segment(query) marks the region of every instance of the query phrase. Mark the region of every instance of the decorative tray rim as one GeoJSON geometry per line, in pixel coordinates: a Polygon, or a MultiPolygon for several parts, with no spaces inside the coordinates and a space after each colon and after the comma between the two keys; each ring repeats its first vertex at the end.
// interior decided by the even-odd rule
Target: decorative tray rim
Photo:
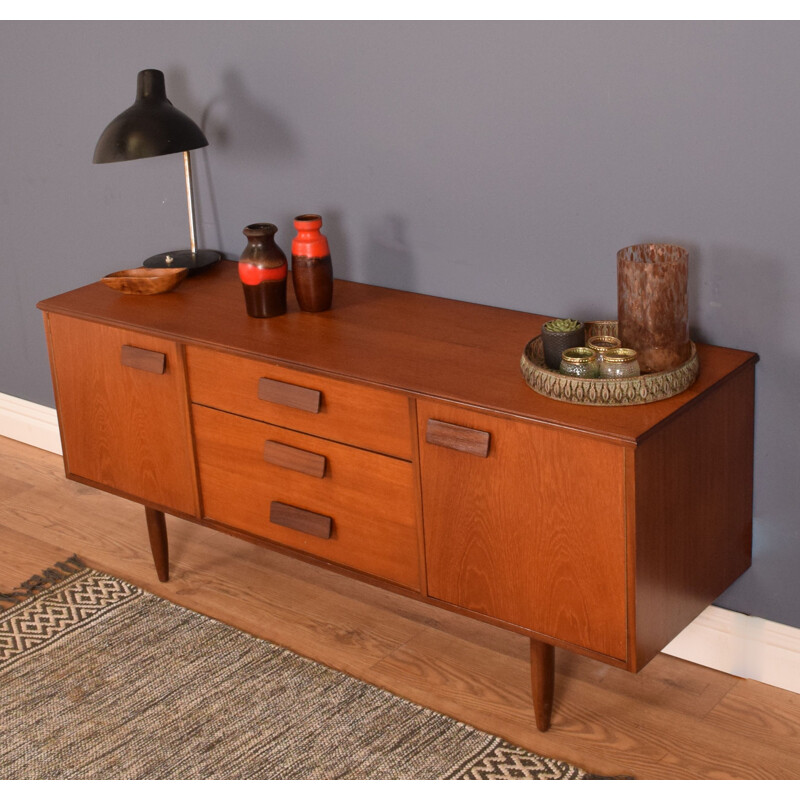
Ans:
{"type": "Polygon", "coordinates": [[[523,376],[528,386],[538,393],[556,400],[577,404],[612,407],[616,406],[639,405],[670,398],[688,389],[695,381],[699,372],[699,359],[694,342],[690,342],[691,348],[690,356],[684,363],[673,369],[629,378],[589,378],[564,375],[545,366],[542,353],[541,336],[536,336],[526,344],[521,357],[520,365],[523,376]]]}

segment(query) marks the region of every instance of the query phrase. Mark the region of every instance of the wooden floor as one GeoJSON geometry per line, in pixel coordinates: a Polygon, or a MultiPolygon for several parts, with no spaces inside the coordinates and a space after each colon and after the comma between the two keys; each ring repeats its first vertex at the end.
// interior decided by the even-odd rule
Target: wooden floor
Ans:
{"type": "Polygon", "coordinates": [[[556,663],[556,697],[551,731],[537,732],[531,705],[527,638],[447,613],[237,539],[168,516],[172,580],[162,585],[156,578],[148,546],[143,509],[136,504],[66,480],[58,456],[0,437],[0,591],[7,591],[54,562],[75,553],[93,567],[126,579],[174,602],[216,618],[542,754],[562,759],[602,775],[629,775],[639,779],[800,779],[800,695],[721,673],[661,654],[636,676],[559,650],[556,663]]]}

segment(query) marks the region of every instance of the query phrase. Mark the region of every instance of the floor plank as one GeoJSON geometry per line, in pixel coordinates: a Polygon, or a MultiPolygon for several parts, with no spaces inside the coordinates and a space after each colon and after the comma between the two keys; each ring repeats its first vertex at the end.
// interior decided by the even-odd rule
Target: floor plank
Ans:
{"type": "Polygon", "coordinates": [[[790,757],[798,758],[797,743],[800,739],[800,695],[753,681],[738,683],[709,714],[707,720],[720,729],[768,745],[774,752],[783,753],[790,757]]]}
{"type": "Polygon", "coordinates": [[[731,676],[661,654],[636,676],[564,651],[556,659],[556,697],[551,730],[544,734],[536,730],[531,706],[527,640],[522,636],[469,619],[193,524],[169,517],[171,580],[159,583],[152,564],[141,506],[65,479],[61,458],[0,437],[0,591],[8,592],[42,569],[76,552],[90,565],[131,581],[174,602],[216,618],[538,752],[564,759],[602,775],[624,774],[643,779],[800,779],[800,695],[731,676]]]}

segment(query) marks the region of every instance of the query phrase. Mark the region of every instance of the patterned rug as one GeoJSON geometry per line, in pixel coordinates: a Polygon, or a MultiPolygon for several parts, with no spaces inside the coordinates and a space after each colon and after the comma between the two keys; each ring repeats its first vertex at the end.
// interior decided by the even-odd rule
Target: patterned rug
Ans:
{"type": "Polygon", "coordinates": [[[91,570],[74,557],[25,582],[20,590],[0,596],[0,779],[535,779],[582,780],[599,778],[562,761],[542,757],[158,597],[120,579],[91,570]]]}

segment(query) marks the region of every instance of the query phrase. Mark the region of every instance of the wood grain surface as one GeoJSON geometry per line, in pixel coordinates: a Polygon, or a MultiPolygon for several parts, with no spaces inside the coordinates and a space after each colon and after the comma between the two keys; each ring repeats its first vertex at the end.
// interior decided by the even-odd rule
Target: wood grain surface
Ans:
{"type": "Polygon", "coordinates": [[[323,478],[326,471],[326,458],[321,454],[289,446],[276,441],[268,440],[263,445],[263,454],[264,460],[276,466],[282,467],[304,473],[313,477],[323,478]]]}
{"type": "Polygon", "coordinates": [[[461,302],[339,280],[335,281],[333,308],[318,314],[300,313],[290,286],[285,315],[264,321],[247,317],[235,263],[224,261],[187,279],[171,293],[142,298],[113,293],[99,282],[44,301],[38,307],[96,320],[111,322],[157,333],[179,341],[201,343],[244,353],[261,353],[275,363],[289,363],[322,373],[494,409],[559,426],[592,432],[605,437],[635,441],[653,433],[659,425],[727,374],[756,359],[753,353],[699,344],[700,374],[696,383],[683,394],[657,403],[627,408],[602,408],[572,405],[541,396],[526,386],[518,365],[526,343],[538,335],[546,316],[461,302]]]}
{"type": "Polygon", "coordinates": [[[261,400],[315,414],[319,413],[322,399],[322,394],[319,390],[306,388],[263,377],[259,379],[257,396],[261,400]]]}
{"type": "Polygon", "coordinates": [[[46,319],[52,351],[53,381],[58,403],[66,467],[68,472],[152,503],[196,515],[199,511],[184,370],[179,346],[171,342],[110,326],[100,326],[77,319],[54,315],[46,319]],[[148,369],[132,368],[131,364],[146,365],[148,369]]]}
{"type": "Polygon", "coordinates": [[[121,364],[130,368],[137,369],[159,375],[164,373],[166,368],[166,354],[161,352],[153,351],[127,345],[121,346],[120,360],[121,364]]]}
{"type": "Polygon", "coordinates": [[[429,594],[439,599],[623,661],[627,658],[626,534],[624,507],[624,447],[548,427],[478,413],[447,404],[419,399],[417,404],[420,441],[422,493],[429,594]],[[430,419],[490,434],[492,446],[485,458],[429,443],[426,437],[430,419]]]}
{"type": "Polygon", "coordinates": [[[284,427],[300,430],[410,460],[412,435],[407,397],[403,394],[308,373],[253,359],[248,359],[190,345],[186,350],[191,395],[194,402],[284,427]]]}
{"type": "Polygon", "coordinates": [[[531,698],[528,638],[432,607],[170,516],[169,521],[173,570],[169,583],[160,583],[155,572],[140,505],[65,479],[62,461],[58,456],[0,437],[0,591],[7,592],[53,563],[76,552],[92,566],[131,581],[171,601],[226,622],[528,748],[602,774],[627,774],[639,779],[800,779],[800,695],[715,671],[665,655],[658,655],[637,675],[562,651],[557,652],[553,723],[548,733],[537,732],[531,698]]]}
{"type": "MultiPolygon", "coordinates": [[[[516,368],[512,383],[510,349],[521,325],[534,323],[533,316],[344,282],[336,309],[317,315],[282,315],[268,328],[225,318],[224,330],[206,304],[223,302],[232,281],[229,271],[213,269],[176,305],[105,306],[116,326],[98,324],[94,335],[82,309],[94,286],[40,303],[50,321],[55,382],[70,474],[148,503],[156,513],[171,509],[242,535],[257,537],[397,585],[459,612],[527,632],[542,642],[531,649],[536,664],[554,643],[636,671],[746,568],[750,559],[716,557],[733,535],[737,554],[749,548],[752,495],[724,507],[726,494],[752,487],[752,376],[756,355],[708,347],[698,383],[678,397],[643,407],[593,409],[534,398],[516,368]],[[184,468],[168,473],[158,494],[144,491],[175,449],[183,452],[184,468]],[[150,428],[122,423],[95,431],[92,425],[118,407],[124,421],[138,415],[153,421],[150,428]],[[107,369],[108,353],[122,345],[123,359],[116,371],[107,369]],[[184,374],[193,403],[190,427],[184,374]],[[420,569],[419,536],[424,539],[425,565],[420,569]],[[706,424],[726,412],[733,422],[706,424]],[[201,492],[194,485],[194,447],[201,492]],[[77,349],[88,341],[85,364],[77,349]],[[131,478],[117,471],[115,455],[131,478]]],[[[539,674],[533,680],[542,731],[553,680],[539,674]]],[[[162,578],[167,565],[155,534],[154,553],[162,578]]]]}
{"type": "Polygon", "coordinates": [[[456,425],[429,418],[426,423],[425,436],[426,443],[448,448],[483,458],[487,457],[490,449],[491,439],[489,432],[456,425]]]}
{"type": "Polygon", "coordinates": [[[413,466],[408,462],[195,405],[193,415],[205,516],[216,521],[414,589],[420,589],[418,561],[413,466]],[[330,539],[314,538],[271,521],[270,506],[274,501],[333,519],[330,539]],[[263,460],[264,440],[322,456],[326,463],[325,476],[321,478],[263,460]]]}
{"type": "Polygon", "coordinates": [[[660,431],[636,450],[635,471],[636,584],[635,589],[636,625],[636,661],[643,665],[750,566],[752,545],[754,413],[754,376],[752,370],[735,375],[718,390],[705,396],[690,414],[683,415],[666,430],[660,431]]]}
{"type": "Polygon", "coordinates": [[[271,501],[269,518],[271,523],[298,531],[305,534],[325,539],[330,539],[333,521],[330,517],[322,515],[276,501],[271,501]]]}

